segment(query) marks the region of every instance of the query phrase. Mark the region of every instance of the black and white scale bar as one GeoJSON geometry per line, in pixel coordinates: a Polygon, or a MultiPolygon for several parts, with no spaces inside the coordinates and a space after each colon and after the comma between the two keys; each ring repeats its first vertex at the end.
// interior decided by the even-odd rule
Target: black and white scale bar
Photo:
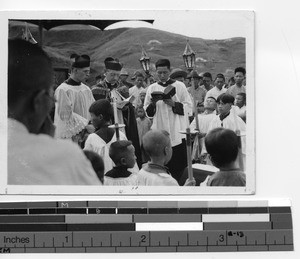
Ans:
{"type": "Polygon", "coordinates": [[[0,233],[0,247],[2,253],[34,253],[45,252],[50,253],[67,252],[71,253],[82,252],[123,252],[155,252],[159,251],[164,252],[200,252],[252,251],[293,251],[293,234],[291,230],[247,230],[245,231],[145,231],[95,232],[91,231],[83,232],[52,232],[8,233],[4,232],[0,233]]]}

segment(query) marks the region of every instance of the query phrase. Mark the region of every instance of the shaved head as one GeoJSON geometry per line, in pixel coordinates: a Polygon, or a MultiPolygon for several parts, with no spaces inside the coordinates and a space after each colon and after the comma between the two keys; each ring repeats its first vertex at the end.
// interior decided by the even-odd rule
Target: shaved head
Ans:
{"type": "Polygon", "coordinates": [[[160,157],[165,155],[165,147],[169,146],[170,144],[170,140],[169,133],[163,130],[149,130],[144,136],[142,142],[143,142],[143,146],[145,150],[150,157],[160,157]]]}

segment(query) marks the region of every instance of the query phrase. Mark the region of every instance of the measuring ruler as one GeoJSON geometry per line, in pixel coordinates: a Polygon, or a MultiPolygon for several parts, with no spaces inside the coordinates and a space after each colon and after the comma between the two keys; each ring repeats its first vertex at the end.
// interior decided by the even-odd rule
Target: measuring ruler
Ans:
{"type": "Polygon", "coordinates": [[[199,252],[254,251],[293,251],[293,237],[291,207],[289,202],[282,203],[278,206],[265,200],[255,201],[162,201],[127,201],[64,201],[22,202],[0,203],[0,253],[90,253],[97,252],[101,253],[146,252],[199,252]]]}

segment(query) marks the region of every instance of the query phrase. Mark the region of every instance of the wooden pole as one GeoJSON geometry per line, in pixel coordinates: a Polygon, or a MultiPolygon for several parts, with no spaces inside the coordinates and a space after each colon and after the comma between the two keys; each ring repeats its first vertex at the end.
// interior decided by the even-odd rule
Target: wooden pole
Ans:
{"type": "Polygon", "coordinates": [[[188,177],[191,182],[193,179],[192,159],[191,154],[191,133],[189,125],[189,119],[188,114],[186,114],[187,126],[186,131],[180,131],[180,133],[185,134],[186,134],[186,143],[187,157],[187,161],[188,177]]]}
{"type": "Polygon", "coordinates": [[[114,128],[116,133],[116,140],[118,141],[120,140],[120,136],[119,129],[125,127],[125,124],[119,124],[118,119],[117,103],[115,99],[114,99],[112,103],[113,107],[114,115],[114,122],[115,122],[114,124],[109,126],[109,128],[114,128]]]}
{"type": "Polygon", "coordinates": [[[186,140],[187,156],[188,173],[188,177],[191,182],[193,179],[193,172],[192,165],[191,148],[192,148],[191,141],[191,132],[189,126],[186,130],[186,140]]]}
{"type": "Polygon", "coordinates": [[[199,122],[197,106],[197,103],[194,97],[195,97],[195,85],[194,78],[191,78],[192,89],[193,97],[192,96],[193,100],[193,105],[195,118],[196,126],[195,130],[198,132],[196,136],[198,141],[199,152],[201,155],[202,148],[200,140],[201,140],[200,133],[199,122]]]}

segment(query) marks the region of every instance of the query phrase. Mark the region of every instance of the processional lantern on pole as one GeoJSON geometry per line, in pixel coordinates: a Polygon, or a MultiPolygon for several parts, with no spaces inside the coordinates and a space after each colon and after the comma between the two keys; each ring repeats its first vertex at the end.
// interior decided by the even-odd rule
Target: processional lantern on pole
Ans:
{"type": "Polygon", "coordinates": [[[150,58],[144,49],[142,45],[141,47],[142,49],[141,58],[139,60],[143,69],[146,74],[147,85],[149,85],[148,82],[149,77],[151,76],[150,71],[150,58]]]}
{"type": "MultiPolygon", "coordinates": [[[[192,140],[191,138],[193,134],[197,134],[197,143],[199,147],[199,142],[200,140],[198,139],[199,127],[198,115],[197,108],[197,104],[194,98],[192,98],[193,100],[193,112],[195,116],[196,123],[196,127],[195,132],[191,132],[191,130],[189,126],[189,122],[188,115],[187,116],[187,126],[186,131],[181,131],[181,133],[186,135],[186,141],[187,159],[187,163],[188,175],[189,181],[193,179],[192,158],[192,140]]],[[[188,39],[186,45],[183,55],[184,64],[190,74],[193,70],[195,65],[195,52],[194,52],[189,44],[189,43],[188,39]]],[[[195,87],[193,78],[191,78],[192,88],[193,93],[192,96],[194,96],[195,91],[195,87]]]]}
{"type": "Polygon", "coordinates": [[[141,45],[142,50],[142,54],[140,60],[139,60],[142,66],[142,67],[146,74],[149,74],[150,68],[150,58],[142,46],[141,45]]]}
{"type": "Polygon", "coordinates": [[[186,45],[184,52],[182,56],[183,56],[183,58],[185,66],[190,73],[194,68],[195,64],[195,53],[192,49],[189,44],[189,43],[188,39],[186,45]]]}

